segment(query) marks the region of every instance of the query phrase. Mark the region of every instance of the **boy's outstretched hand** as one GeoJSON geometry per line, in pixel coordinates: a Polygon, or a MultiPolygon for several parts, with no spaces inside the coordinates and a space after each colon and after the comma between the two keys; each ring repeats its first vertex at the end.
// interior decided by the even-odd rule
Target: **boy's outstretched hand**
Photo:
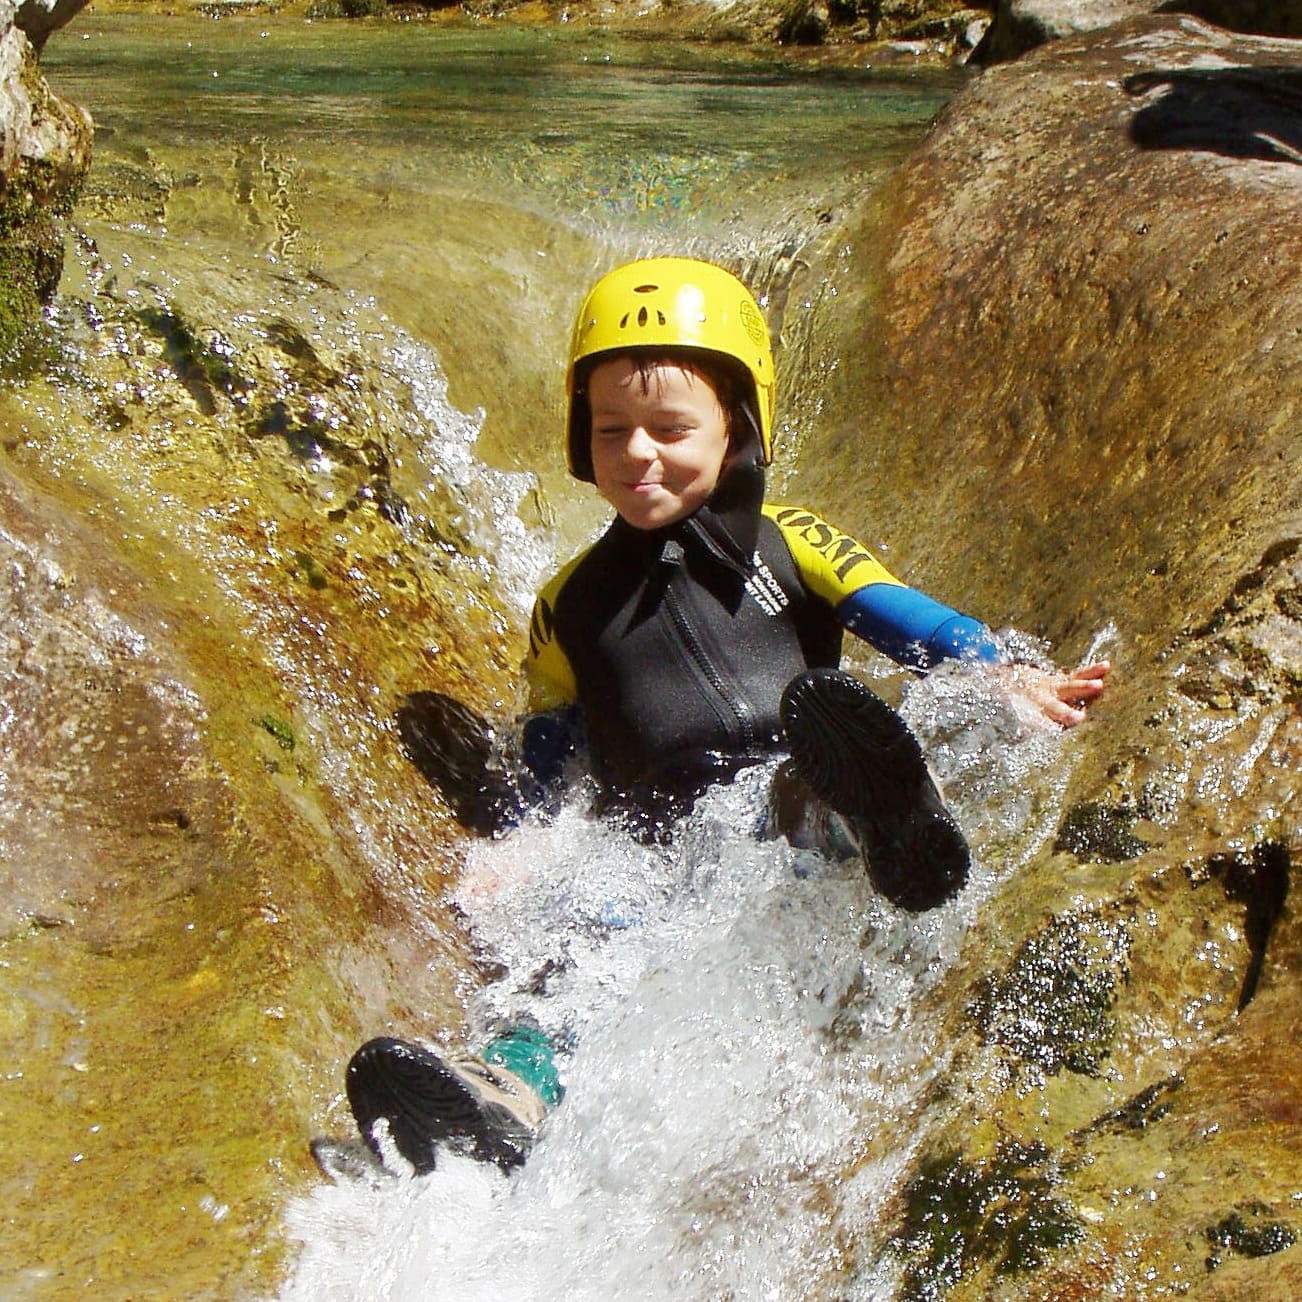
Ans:
{"type": "Polygon", "coordinates": [[[1018,664],[999,666],[997,671],[1014,696],[1016,704],[1029,706],[1038,716],[1065,728],[1073,727],[1086,719],[1086,706],[1103,692],[1106,678],[1111,666],[1109,661],[1103,660],[1068,671],[1045,670],[1032,665],[1018,664]]]}

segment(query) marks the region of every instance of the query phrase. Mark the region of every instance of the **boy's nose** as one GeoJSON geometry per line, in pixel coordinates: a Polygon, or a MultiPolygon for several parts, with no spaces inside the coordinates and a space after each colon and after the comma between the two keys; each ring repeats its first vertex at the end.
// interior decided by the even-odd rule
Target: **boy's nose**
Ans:
{"type": "Polygon", "coordinates": [[[654,459],[656,452],[655,442],[646,428],[641,426],[635,426],[630,432],[625,447],[625,455],[634,461],[648,461],[654,459]]]}

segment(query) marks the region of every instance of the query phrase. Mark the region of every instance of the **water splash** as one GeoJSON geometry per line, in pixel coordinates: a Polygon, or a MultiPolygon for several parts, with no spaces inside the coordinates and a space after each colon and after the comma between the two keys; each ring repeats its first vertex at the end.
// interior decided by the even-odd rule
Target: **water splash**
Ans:
{"type": "MultiPolygon", "coordinates": [[[[1029,855],[1054,825],[1065,771],[1055,734],[1029,731],[979,674],[949,670],[910,687],[904,703],[979,853],[973,885],[953,907],[916,919],[876,899],[861,874],[756,837],[767,772],[760,768],[704,800],[667,848],[646,845],[590,814],[579,791],[557,817],[475,845],[455,895],[485,953],[506,969],[500,981],[463,992],[470,1024],[485,1035],[499,1018],[527,1015],[568,1041],[567,1098],[548,1123],[528,1166],[514,1178],[450,1157],[431,1178],[372,1187],[323,1187],[289,1211],[289,1229],[305,1246],[284,1298],[416,1298],[438,1279],[465,1296],[540,1298],[882,1297],[893,1270],[875,1228],[913,1153],[917,1109],[948,1055],[928,1002],[957,957],[965,927],[982,899],[1029,855]]],[[[403,561],[415,582],[426,565],[444,565],[522,605],[547,562],[516,517],[527,477],[495,476],[473,456],[480,415],[453,409],[437,359],[360,300],[308,282],[281,288],[260,308],[254,273],[230,271],[229,297],[246,305],[219,329],[169,282],[121,263],[84,304],[68,299],[66,331],[93,366],[73,352],[56,401],[101,413],[125,384],[132,413],[90,451],[46,450],[55,468],[111,471],[121,493],[154,503],[150,522],[217,577],[228,608],[243,612],[284,682],[297,681],[298,727],[318,744],[322,780],[351,810],[351,836],[373,866],[398,857],[367,777],[357,764],[386,724],[374,706],[358,710],[341,627],[293,602],[268,601],[264,575],[283,571],[292,520],[346,533],[376,510],[403,538],[403,561]],[[236,493],[198,509],[162,473],[212,485],[213,430],[261,488],[253,510],[279,522],[261,533],[235,527],[249,509],[236,493]],[[270,398],[288,415],[267,425],[270,398]]],[[[358,612],[382,611],[393,598],[376,568],[351,575],[358,612]]]]}
{"type": "MultiPolygon", "coordinates": [[[[978,864],[972,884],[955,905],[916,918],[876,898],[858,866],[838,866],[757,835],[770,769],[760,767],[709,793],[678,827],[671,846],[646,844],[591,814],[580,790],[550,822],[525,824],[500,840],[475,843],[454,894],[485,953],[503,965],[499,980],[465,993],[469,1022],[485,1036],[500,1018],[528,1016],[566,1043],[564,1101],[549,1118],[527,1166],[511,1178],[453,1156],[424,1179],[319,1188],[290,1211],[290,1231],[305,1247],[282,1298],[423,1298],[435,1283],[463,1298],[551,1298],[886,1297],[896,1270],[873,1228],[912,1154],[918,1106],[948,1056],[929,999],[957,958],[965,927],[1008,863],[978,864]]],[[[950,765],[963,777],[958,816],[998,840],[1038,839],[1058,787],[1058,738],[1013,727],[978,681],[940,679],[908,702],[916,726],[945,740],[950,765]],[[1031,800],[989,794],[1012,774],[1041,792],[1031,800]]]]}
{"type": "Polygon", "coordinates": [[[136,230],[77,242],[64,296],[52,307],[41,369],[2,395],[25,421],[10,450],[18,466],[32,469],[156,575],[186,637],[207,622],[229,629],[246,665],[263,665],[280,691],[268,701],[263,684],[245,683],[250,717],[299,743],[267,761],[303,787],[310,774],[338,804],[337,830],[380,875],[396,883],[407,873],[400,829],[423,819],[421,808],[397,810],[368,765],[380,748],[392,751],[394,698],[450,664],[484,661],[483,643],[508,650],[551,556],[549,543],[521,520],[520,505],[536,486],[533,475],[489,469],[473,455],[484,414],[455,406],[437,353],[388,320],[372,300],[310,278],[295,279],[253,255],[178,269],[185,256],[153,234],[136,230]]]}
{"type": "MultiPolygon", "coordinates": [[[[77,240],[66,293],[51,310],[50,325],[60,354],[49,375],[57,398],[78,407],[85,422],[110,435],[89,464],[109,475],[121,472],[124,450],[179,456],[165,467],[199,474],[211,469],[208,444],[222,442],[224,455],[250,462],[261,489],[338,523],[362,507],[373,506],[401,529],[412,548],[436,546],[448,562],[486,570],[499,557],[501,573],[520,589],[534,582],[550,558],[520,523],[518,508],[535,483],[527,473],[493,471],[472,456],[485,413],[460,411],[450,400],[447,379],[436,351],[391,322],[371,298],[312,279],[281,275],[273,260],[229,259],[194,286],[166,240],[138,231],[103,250],[88,235],[77,240]]],[[[72,447],[59,461],[68,467],[87,460],[85,447],[72,447]]]]}

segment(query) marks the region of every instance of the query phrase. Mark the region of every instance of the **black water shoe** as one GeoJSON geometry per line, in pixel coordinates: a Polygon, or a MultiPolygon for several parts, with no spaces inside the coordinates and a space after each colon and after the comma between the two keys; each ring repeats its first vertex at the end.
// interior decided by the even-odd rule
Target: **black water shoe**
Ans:
{"type": "Polygon", "coordinates": [[[855,678],[839,670],[819,669],[801,674],[788,685],[781,702],[781,714],[797,773],[820,798],[843,817],[858,845],[872,884],[895,904],[914,913],[934,908],[952,898],[966,884],[970,866],[970,849],[931,778],[919,744],[899,715],[855,678]]]}
{"type": "Polygon", "coordinates": [[[446,1060],[420,1045],[384,1036],[367,1042],[354,1055],[345,1074],[349,1103],[363,1137],[378,1157],[384,1156],[380,1122],[398,1153],[421,1175],[434,1169],[438,1147],[444,1145],[507,1170],[524,1163],[545,1110],[539,1097],[512,1072],[474,1058],[446,1060]]]}
{"type": "Polygon", "coordinates": [[[423,690],[406,695],[395,717],[406,754],[425,778],[448,803],[459,823],[478,835],[493,836],[515,824],[522,809],[519,793],[494,756],[494,729],[483,716],[449,695],[423,690]]]}

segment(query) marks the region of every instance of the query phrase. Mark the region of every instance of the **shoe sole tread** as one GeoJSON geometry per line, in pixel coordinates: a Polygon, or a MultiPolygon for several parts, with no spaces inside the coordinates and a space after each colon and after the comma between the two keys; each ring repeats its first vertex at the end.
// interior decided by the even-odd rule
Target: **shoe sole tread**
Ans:
{"type": "Polygon", "coordinates": [[[928,770],[920,744],[898,714],[860,682],[842,671],[823,669],[803,673],[788,686],[781,703],[781,715],[797,770],[818,796],[849,821],[858,835],[873,884],[896,903],[914,912],[933,907],[953,896],[967,880],[971,855],[965,839],[945,807],[928,770]]]}

